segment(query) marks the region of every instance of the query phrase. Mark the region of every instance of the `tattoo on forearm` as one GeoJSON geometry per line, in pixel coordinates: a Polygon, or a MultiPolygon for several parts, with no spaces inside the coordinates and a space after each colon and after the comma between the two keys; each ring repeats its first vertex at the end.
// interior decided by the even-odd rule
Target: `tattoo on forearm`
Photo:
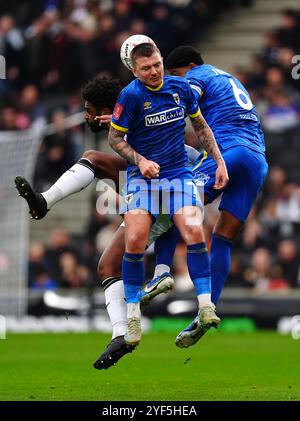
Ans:
{"type": "Polygon", "coordinates": [[[126,160],[131,164],[134,165],[138,165],[141,160],[142,159],[143,159],[142,155],[138,154],[124,139],[124,133],[120,132],[112,127],[110,129],[108,138],[110,146],[122,157],[126,160]]]}
{"type": "Polygon", "coordinates": [[[194,130],[201,145],[209,155],[211,155],[213,159],[217,162],[223,159],[213,133],[203,117],[199,115],[199,117],[191,119],[194,130]]]}

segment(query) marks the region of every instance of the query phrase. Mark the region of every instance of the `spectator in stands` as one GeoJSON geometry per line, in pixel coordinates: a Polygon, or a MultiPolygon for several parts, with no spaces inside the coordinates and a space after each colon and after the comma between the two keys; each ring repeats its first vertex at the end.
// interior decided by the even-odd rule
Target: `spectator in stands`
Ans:
{"type": "Polygon", "coordinates": [[[260,291],[264,291],[274,289],[287,289],[289,286],[287,281],[282,278],[282,274],[280,266],[275,266],[272,260],[272,257],[269,251],[265,248],[257,248],[254,252],[251,258],[251,262],[250,266],[245,269],[244,276],[246,281],[253,285],[254,288],[260,291]]]}
{"type": "Polygon", "coordinates": [[[277,66],[272,66],[267,69],[265,75],[265,90],[264,94],[267,100],[269,99],[273,92],[283,91],[288,94],[292,101],[296,104],[300,104],[300,94],[296,90],[291,84],[290,82],[286,80],[284,72],[280,66],[276,65],[277,66]]]}
{"type": "Polygon", "coordinates": [[[89,271],[87,267],[79,263],[78,259],[74,253],[66,251],[60,254],[59,259],[59,266],[60,272],[59,283],[61,287],[74,288],[83,287],[88,286],[89,282],[89,271]]]}
{"type": "Polygon", "coordinates": [[[19,103],[20,114],[22,114],[23,118],[27,120],[27,127],[26,128],[30,127],[34,125],[42,125],[46,123],[46,113],[43,105],[39,99],[39,91],[36,85],[30,84],[25,86],[21,92],[20,96],[19,103]]]}
{"type": "Polygon", "coordinates": [[[283,276],[288,282],[290,287],[300,287],[300,257],[297,246],[295,240],[291,239],[287,239],[282,241],[278,244],[278,262],[282,269],[283,276]]]}
{"type": "Polygon", "coordinates": [[[283,189],[287,180],[287,174],[285,170],[281,167],[279,166],[274,166],[270,168],[268,176],[266,183],[265,192],[266,197],[276,199],[282,196],[283,189]]]}
{"type": "Polygon", "coordinates": [[[253,219],[252,217],[248,219],[247,224],[246,224],[242,233],[242,242],[244,250],[249,253],[250,252],[254,251],[257,247],[260,247],[263,243],[263,228],[259,221],[254,217],[253,219]]]}
{"type": "Polygon", "coordinates": [[[266,131],[270,133],[284,133],[299,128],[300,109],[297,105],[284,89],[274,90],[269,91],[268,96],[268,101],[263,112],[261,116],[263,126],[266,131]]]}
{"type": "Polygon", "coordinates": [[[52,121],[55,131],[54,133],[49,135],[44,138],[38,158],[35,176],[36,184],[41,189],[46,190],[47,186],[53,184],[59,177],[62,174],[75,163],[79,156],[76,156],[77,148],[73,141],[72,132],[71,130],[65,128],[65,124],[66,112],[62,110],[56,110],[52,116],[52,121]]]}
{"type": "Polygon", "coordinates": [[[0,110],[0,130],[6,131],[15,130],[19,130],[24,128],[23,125],[18,117],[18,114],[16,109],[12,106],[7,106],[0,110]]]}
{"type": "Polygon", "coordinates": [[[33,243],[30,248],[29,257],[29,269],[28,284],[30,288],[37,290],[55,289],[59,285],[55,279],[51,278],[48,272],[49,263],[46,258],[45,247],[40,243],[33,243]]]}
{"type": "Polygon", "coordinates": [[[264,43],[261,54],[264,61],[270,65],[273,65],[278,63],[278,58],[280,45],[279,38],[278,34],[274,31],[270,31],[265,34],[264,43]]]}
{"type": "Polygon", "coordinates": [[[33,290],[38,290],[42,291],[49,290],[54,290],[58,288],[58,284],[56,280],[52,279],[46,269],[43,265],[40,264],[35,266],[35,274],[31,281],[29,287],[33,290]]]}
{"type": "Polygon", "coordinates": [[[296,49],[299,48],[300,42],[300,29],[298,13],[294,10],[290,9],[286,9],[282,11],[281,18],[281,27],[277,31],[280,46],[289,47],[296,49]]]}
{"type": "Polygon", "coordinates": [[[240,256],[236,253],[233,253],[231,262],[231,266],[229,276],[227,283],[228,288],[229,287],[239,287],[237,288],[246,287],[250,287],[249,283],[245,281],[243,271],[244,273],[244,270],[242,262],[242,256],[240,256]]]}
{"type": "Polygon", "coordinates": [[[6,76],[8,83],[4,84],[0,83],[0,92],[7,93],[8,89],[16,89],[20,87],[25,78],[25,67],[26,63],[25,52],[25,42],[21,31],[17,27],[14,18],[9,15],[3,15],[0,19],[0,54],[5,57],[7,66],[6,71],[6,76]]]}
{"type": "Polygon", "coordinates": [[[299,185],[293,182],[287,182],[283,187],[280,198],[278,198],[277,205],[277,211],[278,219],[283,223],[288,223],[288,222],[296,224],[300,224],[300,189],[299,185]]]}
{"type": "Polygon", "coordinates": [[[57,280],[60,279],[61,272],[59,263],[60,255],[65,252],[75,253],[75,248],[70,235],[66,230],[62,229],[57,229],[51,232],[50,243],[46,250],[46,255],[45,253],[46,258],[49,263],[49,271],[52,278],[57,280]]]}

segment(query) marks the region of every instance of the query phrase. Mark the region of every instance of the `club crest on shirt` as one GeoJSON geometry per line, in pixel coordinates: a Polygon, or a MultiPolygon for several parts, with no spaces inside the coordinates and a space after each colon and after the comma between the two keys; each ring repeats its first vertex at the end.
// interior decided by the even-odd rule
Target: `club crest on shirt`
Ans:
{"type": "Polygon", "coordinates": [[[203,186],[207,183],[210,178],[208,175],[201,172],[198,172],[194,174],[194,179],[196,186],[203,186]]]}
{"type": "Polygon", "coordinates": [[[144,110],[147,110],[152,108],[152,103],[150,102],[145,102],[144,105],[144,110]]]}
{"type": "Polygon", "coordinates": [[[173,96],[175,102],[178,106],[180,103],[180,98],[178,94],[179,93],[174,93],[173,96]]]}

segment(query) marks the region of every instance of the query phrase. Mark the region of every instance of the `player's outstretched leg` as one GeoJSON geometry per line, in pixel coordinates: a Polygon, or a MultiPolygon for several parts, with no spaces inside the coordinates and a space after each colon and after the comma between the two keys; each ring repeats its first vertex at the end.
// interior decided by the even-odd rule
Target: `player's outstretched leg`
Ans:
{"type": "Polygon", "coordinates": [[[140,294],[140,302],[143,304],[147,304],[156,296],[162,293],[166,293],[174,287],[174,279],[170,273],[166,272],[156,277],[147,283],[145,285],[141,291],[140,294]]]}
{"type": "MultiPolygon", "coordinates": [[[[230,260],[232,245],[238,235],[243,223],[226,211],[222,210],[215,226],[211,244],[211,261],[212,283],[212,299],[215,305],[217,304],[222,290],[229,273],[230,267],[230,260]]],[[[186,348],[198,342],[210,328],[199,323],[199,317],[197,316],[190,325],[177,335],[175,342],[176,345],[181,348],[186,348]]]]}
{"type": "Polygon", "coordinates": [[[107,346],[105,350],[93,364],[94,368],[101,370],[102,369],[107,369],[112,366],[116,364],[119,359],[128,353],[131,353],[137,346],[127,344],[124,339],[124,336],[118,336],[111,340],[107,346]]]}
{"type": "Polygon", "coordinates": [[[217,327],[221,320],[216,316],[215,311],[215,307],[212,303],[210,306],[206,306],[201,309],[196,317],[191,324],[186,327],[183,331],[178,334],[175,341],[176,346],[182,348],[186,348],[197,343],[202,336],[212,327],[217,327]]]}
{"type": "Polygon", "coordinates": [[[175,225],[170,227],[170,220],[168,215],[159,215],[154,225],[152,230],[154,234],[159,235],[159,237],[155,239],[155,245],[154,245],[156,257],[156,265],[153,279],[145,285],[140,293],[140,300],[142,304],[148,304],[157,294],[165,293],[174,287],[174,280],[170,273],[170,269],[175,251],[180,235],[178,230],[175,225]]]}
{"type": "Polygon", "coordinates": [[[47,203],[42,194],[37,192],[33,190],[30,184],[26,179],[21,176],[17,176],[15,179],[15,185],[18,191],[20,196],[21,196],[26,200],[29,207],[29,212],[33,219],[41,219],[45,216],[48,211],[47,207],[47,203]]]}

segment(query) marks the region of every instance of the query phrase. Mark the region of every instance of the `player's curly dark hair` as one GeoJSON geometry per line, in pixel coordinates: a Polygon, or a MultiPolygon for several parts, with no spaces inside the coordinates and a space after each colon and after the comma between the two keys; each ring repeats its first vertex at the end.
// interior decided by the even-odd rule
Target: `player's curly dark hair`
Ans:
{"type": "Polygon", "coordinates": [[[97,76],[92,80],[90,81],[82,88],[81,93],[83,99],[91,103],[98,110],[107,107],[113,109],[118,96],[122,88],[118,79],[108,78],[101,76],[97,76]]]}

